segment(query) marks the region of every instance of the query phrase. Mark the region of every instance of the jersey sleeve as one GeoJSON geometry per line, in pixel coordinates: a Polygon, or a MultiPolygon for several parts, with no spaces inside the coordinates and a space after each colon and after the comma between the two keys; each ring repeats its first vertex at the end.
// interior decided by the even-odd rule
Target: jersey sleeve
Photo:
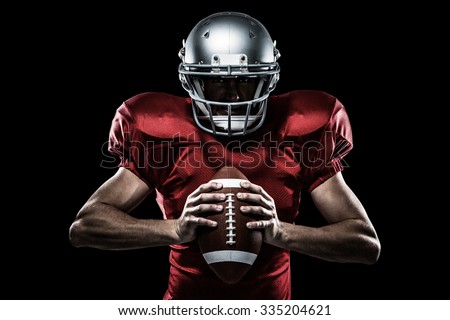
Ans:
{"type": "Polygon", "coordinates": [[[114,118],[113,118],[109,134],[108,151],[114,156],[119,158],[119,167],[125,167],[135,174],[148,185],[151,191],[155,188],[154,183],[150,179],[147,173],[148,168],[145,159],[146,149],[142,138],[142,134],[136,126],[135,117],[124,102],[116,111],[114,118]]]}
{"type": "Polygon", "coordinates": [[[353,147],[353,142],[352,131],[348,115],[343,105],[336,99],[334,107],[328,122],[323,128],[320,135],[319,141],[314,141],[307,147],[306,154],[306,166],[307,180],[306,189],[310,192],[319,185],[337,173],[341,171],[347,166],[343,159],[350,151],[353,147]]]}

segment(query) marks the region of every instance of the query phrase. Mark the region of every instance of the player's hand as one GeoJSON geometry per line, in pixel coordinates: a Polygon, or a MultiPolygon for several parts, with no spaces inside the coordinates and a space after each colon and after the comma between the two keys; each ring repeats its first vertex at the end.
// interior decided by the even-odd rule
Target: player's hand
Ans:
{"type": "Polygon", "coordinates": [[[214,182],[207,182],[209,183],[202,184],[187,197],[182,214],[176,221],[176,232],[179,238],[179,243],[185,243],[194,240],[196,236],[196,229],[198,226],[217,227],[217,222],[207,219],[208,214],[220,212],[223,210],[223,206],[217,204],[225,199],[225,194],[219,193],[210,193],[210,191],[218,190],[222,188],[221,184],[214,182]]]}
{"type": "Polygon", "coordinates": [[[247,227],[251,229],[263,229],[263,240],[271,245],[281,232],[282,225],[278,218],[275,203],[273,199],[261,186],[248,182],[241,183],[241,187],[249,191],[248,193],[238,193],[237,196],[239,200],[246,202],[250,205],[246,206],[241,206],[240,211],[246,214],[254,214],[260,216],[261,220],[249,222],[247,223],[247,227]]]}

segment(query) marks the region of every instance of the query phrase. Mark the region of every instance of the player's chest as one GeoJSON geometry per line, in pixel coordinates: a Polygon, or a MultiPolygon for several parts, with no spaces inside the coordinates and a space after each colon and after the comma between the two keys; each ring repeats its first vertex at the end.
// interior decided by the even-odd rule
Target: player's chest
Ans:
{"type": "Polygon", "coordinates": [[[177,199],[184,199],[200,185],[209,181],[217,172],[221,168],[225,166],[233,166],[239,169],[252,182],[261,186],[276,198],[279,207],[291,207],[293,195],[297,195],[300,191],[302,183],[300,179],[301,167],[298,162],[294,148],[290,144],[281,145],[246,142],[242,143],[234,142],[226,145],[215,143],[207,143],[181,146],[172,154],[176,155],[168,178],[162,184],[161,191],[169,198],[175,195],[177,199]]]}

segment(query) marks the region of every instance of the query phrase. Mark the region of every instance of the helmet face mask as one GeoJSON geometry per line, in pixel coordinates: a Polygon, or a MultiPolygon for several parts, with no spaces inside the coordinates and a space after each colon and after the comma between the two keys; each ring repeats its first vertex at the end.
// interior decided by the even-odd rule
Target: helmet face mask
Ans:
{"type": "Polygon", "coordinates": [[[181,60],[178,71],[181,83],[192,99],[194,118],[198,126],[204,130],[213,134],[230,136],[241,135],[255,131],[262,125],[265,118],[268,96],[275,87],[279,77],[279,66],[276,61],[280,55],[264,26],[256,20],[245,14],[234,12],[225,12],[211,15],[200,21],[192,30],[179,53],[181,60]]]}

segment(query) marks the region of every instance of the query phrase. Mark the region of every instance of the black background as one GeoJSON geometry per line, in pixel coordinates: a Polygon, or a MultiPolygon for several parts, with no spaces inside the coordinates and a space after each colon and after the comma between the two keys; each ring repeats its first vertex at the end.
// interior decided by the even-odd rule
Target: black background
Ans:
{"type": "MultiPolygon", "coordinates": [[[[2,236],[4,245],[3,268],[9,281],[2,284],[2,293],[9,299],[160,299],[164,293],[168,274],[167,247],[130,251],[102,251],[88,248],[74,249],[68,242],[68,229],[77,212],[88,198],[115,170],[101,167],[111,121],[115,110],[123,100],[143,91],[161,91],[186,96],[178,80],[177,69],[181,42],[200,19],[214,12],[225,10],[245,12],[260,20],[269,30],[281,53],[281,78],[275,93],[298,89],[319,89],[335,95],[346,106],[353,128],[355,148],[346,158],[349,166],[344,172],[345,179],[363,203],[380,237],[382,249],[379,261],[373,266],[331,263],[292,253],[293,299],[434,299],[449,298],[448,291],[436,289],[448,286],[448,261],[442,258],[447,242],[444,231],[447,212],[437,204],[438,195],[430,196],[435,187],[426,177],[438,175],[439,162],[428,136],[435,128],[430,129],[420,92],[428,84],[422,76],[423,60],[418,48],[432,45],[420,19],[400,9],[373,7],[314,6],[277,4],[266,8],[256,2],[220,5],[209,2],[204,6],[196,3],[155,8],[126,5],[43,7],[35,8],[48,13],[28,21],[24,16],[20,21],[27,22],[26,37],[17,38],[12,42],[21,48],[15,58],[19,61],[14,80],[21,85],[19,91],[11,95],[21,121],[10,136],[22,139],[18,148],[8,147],[6,172],[13,176],[4,202],[13,204],[5,215],[2,236]],[[19,170],[12,160],[22,153],[19,170]]],[[[301,223],[319,224],[320,218],[307,197],[302,204],[301,223]]],[[[160,213],[150,197],[134,213],[140,217],[159,217],[160,213]]]]}

